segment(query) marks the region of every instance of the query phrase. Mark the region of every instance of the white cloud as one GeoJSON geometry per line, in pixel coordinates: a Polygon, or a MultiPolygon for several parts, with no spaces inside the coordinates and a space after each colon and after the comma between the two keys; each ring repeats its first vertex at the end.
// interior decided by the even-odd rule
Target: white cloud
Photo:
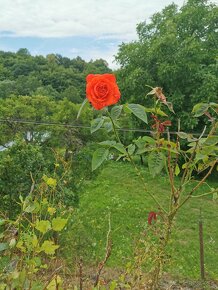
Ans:
{"type": "MultiPolygon", "coordinates": [[[[159,11],[165,6],[171,3],[173,0],[96,0],[0,0],[0,31],[8,31],[12,32],[17,36],[55,37],[78,36],[87,36],[110,37],[129,40],[135,38],[136,34],[135,30],[136,24],[147,19],[155,12],[159,11]]],[[[175,4],[182,5],[185,0],[174,0],[175,4]]]]}

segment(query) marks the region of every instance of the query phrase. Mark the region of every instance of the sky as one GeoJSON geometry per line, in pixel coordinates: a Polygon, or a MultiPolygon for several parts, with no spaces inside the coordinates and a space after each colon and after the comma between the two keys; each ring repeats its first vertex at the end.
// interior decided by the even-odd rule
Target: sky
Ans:
{"type": "Polygon", "coordinates": [[[137,39],[136,30],[136,24],[145,21],[149,21],[149,17],[156,12],[160,11],[166,6],[174,2],[180,7],[187,0],[84,0],[0,0],[0,50],[9,51],[16,51],[20,48],[26,48],[34,55],[45,55],[51,53],[57,53],[72,58],[79,56],[86,60],[102,58],[106,60],[111,68],[115,68],[114,55],[117,53],[119,44],[137,39]]]}

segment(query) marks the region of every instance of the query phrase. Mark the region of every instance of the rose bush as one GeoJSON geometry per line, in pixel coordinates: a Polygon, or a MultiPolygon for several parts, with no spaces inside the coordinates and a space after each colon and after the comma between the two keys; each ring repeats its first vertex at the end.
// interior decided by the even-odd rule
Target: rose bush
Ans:
{"type": "MultiPolygon", "coordinates": [[[[148,214],[148,224],[151,226],[156,223],[155,228],[159,227],[157,230],[157,240],[155,246],[155,250],[151,256],[153,262],[149,267],[149,289],[159,289],[159,279],[168,260],[168,246],[171,239],[171,233],[176,224],[175,220],[177,215],[181,208],[192,198],[200,198],[204,196],[211,195],[216,199],[218,188],[210,188],[210,191],[199,195],[198,190],[205,182],[208,177],[217,166],[218,161],[217,151],[218,139],[216,135],[218,124],[216,118],[218,105],[215,103],[200,103],[195,105],[192,111],[194,117],[208,116],[211,123],[209,130],[205,133],[207,128],[205,126],[202,132],[197,138],[192,134],[180,131],[180,120],[178,120],[178,128],[177,132],[166,132],[165,128],[172,125],[170,120],[165,118],[169,118],[169,114],[175,114],[172,103],[167,100],[160,87],[151,87],[147,85],[151,90],[146,96],[153,95],[153,107],[146,107],[140,104],[131,103],[114,106],[103,111],[91,122],[91,134],[102,128],[113,133],[114,140],[107,140],[99,143],[99,146],[93,154],[92,163],[92,171],[96,170],[103,162],[109,158],[110,153],[118,155],[117,160],[129,161],[133,165],[136,175],[142,183],[145,192],[155,203],[158,211],[153,211],[148,214]],[[119,132],[126,129],[120,127],[120,120],[124,114],[126,117],[130,113],[144,123],[151,126],[152,131],[150,136],[143,135],[131,141],[131,143],[124,144],[119,136],[119,132]],[[154,190],[148,187],[146,178],[138,165],[135,161],[140,156],[146,158],[148,163],[148,168],[152,178],[157,178],[162,173],[168,177],[168,184],[169,184],[167,201],[168,205],[159,201],[154,190]],[[187,140],[187,150],[183,150],[180,145],[182,139],[187,140]],[[196,172],[202,174],[201,179],[195,179],[196,172]],[[156,224],[157,216],[161,217],[160,223],[156,224]]],[[[106,74],[104,75],[87,75],[87,98],[96,109],[99,110],[107,106],[117,103],[120,98],[120,93],[113,75],[106,74]]],[[[86,101],[84,101],[78,114],[79,115],[86,101]]],[[[146,248],[143,252],[147,255],[146,248]]]]}
{"type": "Polygon", "coordinates": [[[116,83],[116,79],[114,75],[112,74],[106,74],[98,75],[100,74],[93,75],[95,74],[89,74],[86,78],[87,83],[86,90],[86,94],[87,98],[92,105],[96,110],[100,110],[105,107],[108,106],[115,104],[119,101],[120,97],[120,92],[118,87],[116,83]]]}

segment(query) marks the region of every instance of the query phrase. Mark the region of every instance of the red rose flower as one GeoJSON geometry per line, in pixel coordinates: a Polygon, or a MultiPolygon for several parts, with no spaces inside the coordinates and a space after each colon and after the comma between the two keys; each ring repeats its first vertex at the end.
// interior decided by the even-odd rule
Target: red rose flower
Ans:
{"type": "Polygon", "coordinates": [[[116,79],[114,75],[112,74],[101,74],[103,75],[98,74],[94,75],[95,74],[89,74],[86,78],[87,83],[86,90],[86,96],[92,105],[96,110],[100,110],[105,107],[108,106],[115,104],[119,101],[120,97],[120,92],[118,87],[116,83],[116,79]]]}

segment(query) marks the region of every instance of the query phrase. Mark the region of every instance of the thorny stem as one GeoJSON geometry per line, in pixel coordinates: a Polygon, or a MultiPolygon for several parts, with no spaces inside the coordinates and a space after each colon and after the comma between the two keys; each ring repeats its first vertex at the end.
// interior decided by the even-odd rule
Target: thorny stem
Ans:
{"type": "Polygon", "coordinates": [[[171,165],[171,159],[170,142],[170,136],[169,129],[167,133],[168,135],[168,149],[167,166],[169,174],[169,178],[171,187],[171,202],[170,211],[171,209],[172,203],[172,199],[173,197],[176,202],[175,190],[174,181],[174,175],[171,165]]]}
{"type": "Polygon", "coordinates": [[[161,271],[161,268],[163,264],[165,257],[165,249],[168,244],[169,239],[170,239],[172,224],[173,220],[175,215],[169,215],[167,220],[167,224],[165,234],[163,241],[161,241],[159,253],[157,264],[155,268],[152,282],[151,286],[151,290],[158,289],[157,287],[158,287],[159,276],[161,271]]]}
{"type": "MultiPolygon", "coordinates": [[[[136,172],[136,173],[141,180],[144,188],[145,190],[155,202],[161,210],[167,214],[167,212],[163,207],[152,193],[148,191],[147,185],[145,180],[140,171],[136,165],[132,157],[129,153],[125,148],[126,154],[128,157],[136,172]]],[[[115,135],[118,142],[122,144],[122,143],[116,129],[114,121],[111,116],[109,112],[107,112],[112,124],[113,130],[115,135]]]]}

